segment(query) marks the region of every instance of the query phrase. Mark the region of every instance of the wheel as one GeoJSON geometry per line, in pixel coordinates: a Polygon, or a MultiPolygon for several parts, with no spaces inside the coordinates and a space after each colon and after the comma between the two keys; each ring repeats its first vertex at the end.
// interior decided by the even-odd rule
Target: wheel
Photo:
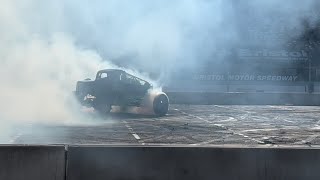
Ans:
{"type": "Polygon", "coordinates": [[[105,104],[96,104],[95,106],[94,104],[94,109],[101,115],[106,115],[110,113],[111,109],[111,105],[105,104]]]}
{"type": "Polygon", "coordinates": [[[128,111],[128,106],[120,106],[119,109],[120,112],[123,113],[128,111]]]}
{"type": "Polygon", "coordinates": [[[85,96],[84,94],[76,91],[73,92],[75,98],[79,104],[83,105],[84,104],[84,100],[85,96]]]}
{"type": "Polygon", "coordinates": [[[169,106],[169,101],[168,97],[164,94],[162,94],[156,97],[155,98],[153,102],[153,109],[155,114],[161,116],[163,116],[167,114],[169,106]]]}

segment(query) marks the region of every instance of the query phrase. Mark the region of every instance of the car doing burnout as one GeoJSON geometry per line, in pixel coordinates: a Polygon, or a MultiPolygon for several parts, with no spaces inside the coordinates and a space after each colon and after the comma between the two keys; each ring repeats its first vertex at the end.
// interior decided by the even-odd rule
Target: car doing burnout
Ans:
{"type": "Polygon", "coordinates": [[[153,89],[152,85],[148,82],[130,74],[129,74],[123,70],[115,69],[105,69],[97,72],[95,80],[86,79],[86,80],[77,82],[75,94],[80,103],[85,106],[92,107],[99,113],[110,113],[112,106],[119,106],[122,108],[133,106],[140,107],[151,107],[154,113],[154,114],[162,116],[168,113],[169,100],[166,94],[162,92],[157,92],[155,93],[151,90],[153,89]]]}

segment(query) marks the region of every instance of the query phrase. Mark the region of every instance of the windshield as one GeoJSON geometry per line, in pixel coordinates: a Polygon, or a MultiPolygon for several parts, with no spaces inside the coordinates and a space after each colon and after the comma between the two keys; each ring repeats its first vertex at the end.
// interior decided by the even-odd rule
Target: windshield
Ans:
{"type": "Polygon", "coordinates": [[[0,144],[106,144],[159,145],[242,145],[316,146],[320,144],[319,124],[320,106],[320,61],[319,1],[252,1],[219,0],[179,1],[125,1],[68,2],[56,1],[21,3],[5,0],[1,3],[0,18],[1,35],[0,50],[0,73],[1,77],[0,100],[0,144]],[[114,77],[118,81],[98,81],[114,77]],[[88,77],[92,77],[90,81],[84,81],[88,77]]]}

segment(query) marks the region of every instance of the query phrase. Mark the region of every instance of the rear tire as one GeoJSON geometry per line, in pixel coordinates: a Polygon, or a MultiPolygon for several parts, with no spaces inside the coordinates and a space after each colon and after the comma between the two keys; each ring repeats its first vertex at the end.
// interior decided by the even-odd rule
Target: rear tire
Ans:
{"type": "Polygon", "coordinates": [[[111,109],[111,105],[105,104],[96,104],[98,105],[94,105],[94,107],[95,111],[101,115],[108,115],[110,113],[111,109]]]}
{"type": "Polygon", "coordinates": [[[156,97],[155,98],[153,102],[153,110],[155,114],[159,116],[163,116],[167,114],[169,107],[169,101],[168,97],[164,94],[162,94],[156,97]]]}

